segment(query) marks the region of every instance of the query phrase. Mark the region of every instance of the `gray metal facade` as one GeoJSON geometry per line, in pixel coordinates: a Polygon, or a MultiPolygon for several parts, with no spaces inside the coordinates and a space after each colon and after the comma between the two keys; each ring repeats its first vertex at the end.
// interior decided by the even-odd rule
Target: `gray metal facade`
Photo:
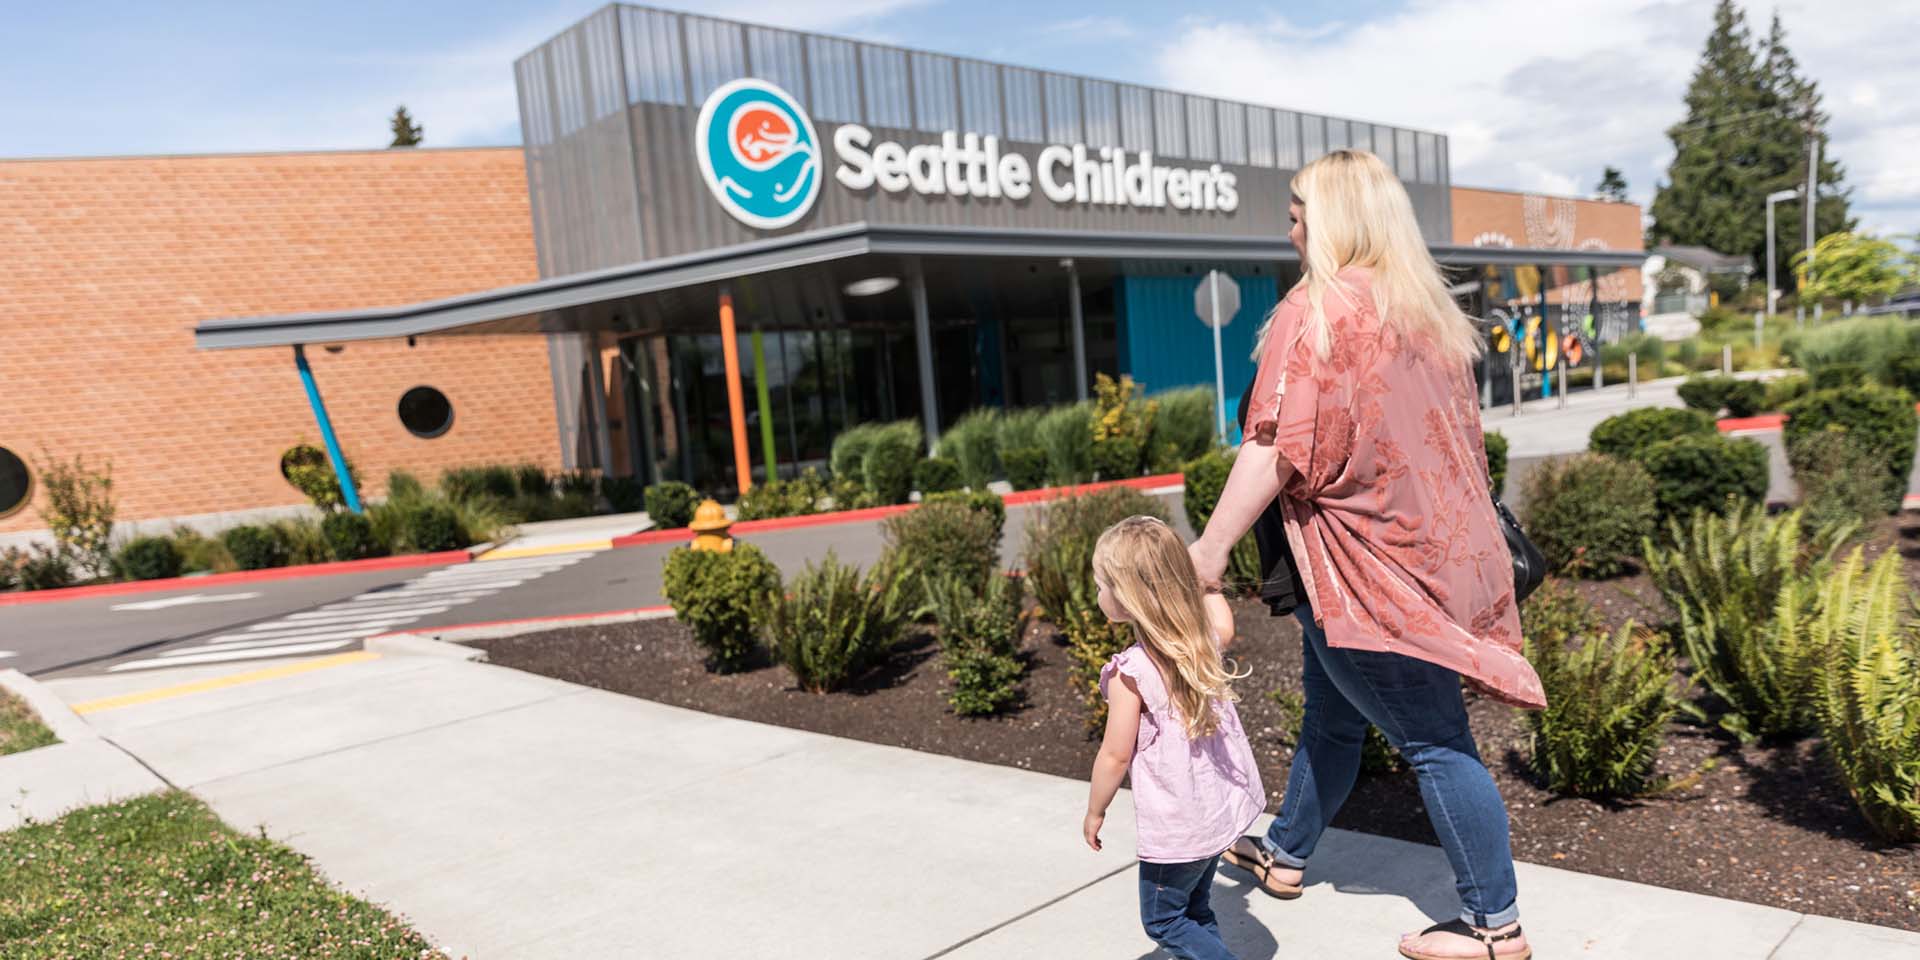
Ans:
{"type": "Polygon", "coordinates": [[[1370,149],[1394,168],[1407,187],[1426,237],[1437,244],[1451,239],[1448,143],[1444,135],[643,7],[618,5],[605,7],[515,63],[540,270],[549,277],[729,246],[774,236],[854,223],[1264,237],[1285,236],[1287,182],[1302,162],[1343,147],[1370,149]],[[701,105],[719,85],[744,77],[760,77],[789,91],[807,111],[824,147],[842,123],[862,123],[879,139],[923,144],[949,129],[999,137],[1004,149],[1032,156],[1045,144],[1112,146],[1199,168],[1217,163],[1237,176],[1240,206],[1232,213],[1054,203],[1038,192],[1019,202],[849,190],[822,164],[819,197],[806,217],[777,231],[758,231],[734,220],[714,201],[699,172],[692,137],[701,105]]]}

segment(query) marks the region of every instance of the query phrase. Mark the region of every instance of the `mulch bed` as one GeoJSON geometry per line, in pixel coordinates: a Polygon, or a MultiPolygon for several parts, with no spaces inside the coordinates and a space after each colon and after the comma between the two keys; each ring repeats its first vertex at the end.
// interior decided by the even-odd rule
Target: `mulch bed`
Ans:
{"type": "MultiPolygon", "coordinates": [[[[1878,844],[1830,772],[1816,742],[1744,745],[1714,729],[1676,723],[1660,760],[1659,773],[1674,784],[1659,796],[1617,803],[1564,798],[1544,790],[1526,769],[1527,729],[1520,713],[1469,694],[1469,709],[1478,743],[1509,807],[1515,856],[1524,861],[1875,924],[1920,931],[1920,850],[1878,844]]],[[[917,635],[851,690],[829,695],[802,693],[784,668],[771,666],[725,676],[708,674],[685,626],[669,619],[573,628],[482,642],[496,664],[705,712],[1085,779],[1097,745],[1084,728],[1084,710],[1068,683],[1067,657],[1048,624],[1031,623],[1022,647],[1030,663],[1023,706],[986,721],[957,718],[946,707],[947,683],[932,636],[917,635]]],[[[1269,691],[1300,692],[1300,636],[1292,618],[1270,618],[1262,605],[1236,603],[1242,637],[1230,652],[1252,675],[1238,683],[1241,715],[1260,761],[1272,811],[1278,808],[1292,752],[1281,711],[1269,691]]],[[[1364,775],[1334,823],[1336,827],[1436,844],[1413,774],[1364,775]]],[[[1580,586],[1615,619],[1662,623],[1666,610],[1643,576],[1580,586]]]]}

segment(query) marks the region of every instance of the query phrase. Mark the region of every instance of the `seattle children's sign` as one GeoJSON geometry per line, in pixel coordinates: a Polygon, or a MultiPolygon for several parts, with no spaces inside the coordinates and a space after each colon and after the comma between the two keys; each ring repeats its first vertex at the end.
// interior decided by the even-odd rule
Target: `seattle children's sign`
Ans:
{"type": "MultiPolygon", "coordinates": [[[[863,124],[847,123],[833,129],[834,179],[847,189],[1023,202],[1037,192],[1053,204],[1159,208],[1230,215],[1239,207],[1237,176],[1216,162],[1203,167],[1161,164],[1150,150],[1133,153],[1121,148],[1054,144],[1041,147],[1032,158],[991,135],[945,130],[936,142],[909,144],[879,138],[863,124]]],[[[740,79],[723,85],[708,97],[699,114],[694,139],[703,178],[721,206],[738,221],[759,229],[775,229],[794,223],[810,209],[820,189],[820,142],[811,120],[795,98],[776,85],[759,79],[740,79]]]]}

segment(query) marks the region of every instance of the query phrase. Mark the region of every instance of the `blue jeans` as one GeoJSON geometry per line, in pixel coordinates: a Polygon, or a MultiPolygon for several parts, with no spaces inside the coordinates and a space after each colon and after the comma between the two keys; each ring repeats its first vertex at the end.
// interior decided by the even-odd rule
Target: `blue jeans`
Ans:
{"type": "Polygon", "coordinates": [[[1215,916],[1210,906],[1210,896],[1218,861],[1216,856],[1199,861],[1171,864],[1140,862],[1139,887],[1142,923],[1150,937],[1179,960],[1236,960],[1221,938],[1215,916]]]}
{"type": "Polygon", "coordinates": [[[1294,611],[1303,628],[1305,712],[1282,806],[1263,843],[1281,865],[1303,869],[1322,834],[1350,792],[1359,770],[1362,744],[1369,723],[1378,728],[1414,770],[1435,831],[1454,872],[1464,922],[1488,929],[1517,921],[1517,887],[1510,849],[1508,820],[1502,799],[1473,742],[1457,673],[1399,654],[1331,648],[1307,606],[1294,611]]]}

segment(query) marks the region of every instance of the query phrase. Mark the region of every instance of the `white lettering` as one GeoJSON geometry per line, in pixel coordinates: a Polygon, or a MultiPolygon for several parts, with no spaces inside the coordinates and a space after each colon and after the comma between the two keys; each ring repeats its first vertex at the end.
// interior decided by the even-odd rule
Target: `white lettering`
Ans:
{"type": "Polygon", "coordinates": [[[876,179],[880,187],[888,192],[897,193],[906,190],[910,185],[906,149],[897,142],[888,141],[880,144],[873,150],[873,159],[876,179]]]}
{"type": "Polygon", "coordinates": [[[922,194],[943,193],[946,188],[942,173],[941,147],[933,145],[916,145],[907,151],[908,175],[915,191],[922,194]]]}
{"type": "Polygon", "coordinates": [[[1123,177],[1125,195],[1127,203],[1133,206],[1155,206],[1150,181],[1152,170],[1152,152],[1143,150],[1134,164],[1126,168],[1123,177]]]}
{"type": "Polygon", "coordinates": [[[1058,203],[1074,202],[1078,199],[1076,187],[1071,179],[1063,183],[1056,174],[1057,169],[1063,166],[1071,167],[1074,159],[1074,153],[1067,147],[1056,145],[1041,149],[1038,160],[1038,175],[1042,192],[1052,201],[1058,203]]]}
{"type": "Polygon", "coordinates": [[[942,133],[941,156],[946,190],[951,195],[956,197],[966,195],[968,188],[962,169],[962,154],[957,144],[957,134],[951,130],[942,133]]]}
{"type": "Polygon", "coordinates": [[[1231,213],[1237,209],[1238,201],[1236,189],[1236,174],[1222,170],[1215,175],[1219,188],[1219,209],[1223,212],[1231,213]]]}
{"type": "Polygon", "coordinates": [[[865,127],[855,124],[845,124],[836,130],[833,137],[835,150],[843,162],[834,175],[839,181],[850,189],[863,190],[874,185],[875,179],[872,157],[865,149],[872,139],[871,132],[865,127]]]}
{"type": "Polygon", "coordinates": [[[984,138],[985,147],[983,165],[984,178],[986,182],[988,198],[997,198],[1002,195],[1003,189],[998,171],[1000,157],[997,137],[990,135],[984,138]]]}
{"type": "Polygon", "coordinates": [[[1189,209],[1192,198],[1190,192],[1190,172],[1183,168],[1175,168],[1169,171],[1167,189],[1169,200],[1174,208],[1182,210],[1189,209]]]}
{"type": "Polygon", "coordinates": [[[1002,155],[997,164],[999,188],[1007,198],[1017,201],[1026,199],[1031,194],[1031,171],[1025,157],[1017,153],[1002,155]]]}

